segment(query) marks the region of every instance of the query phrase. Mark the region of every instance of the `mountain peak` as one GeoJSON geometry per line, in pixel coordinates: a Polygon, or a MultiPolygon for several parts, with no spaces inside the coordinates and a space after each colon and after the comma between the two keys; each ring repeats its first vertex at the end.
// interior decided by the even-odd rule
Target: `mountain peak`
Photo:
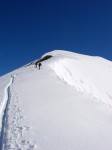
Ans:
{"type": "Polygon", "coordinates": [[[105,59],[98,57],[89,56],[66,51],[59,50],[55,50],[45,54],[39,59],[2,77],[0,79],[0,114],[1,134],[0,148],[1,150],[12,149],[22,149],[38,150],[36,149],[44,150],[42,149],[51,150],[66,150],[70,149],[87,150],[87,149],[92,150],[111,150],[112,146],[112,124],[111,120],[112,112],[112,83],[112,63],[105,59]],[[38,63],[41,62],[42,65],[39,70],[37,65],[35,68],[35,63],[38,63]]]}

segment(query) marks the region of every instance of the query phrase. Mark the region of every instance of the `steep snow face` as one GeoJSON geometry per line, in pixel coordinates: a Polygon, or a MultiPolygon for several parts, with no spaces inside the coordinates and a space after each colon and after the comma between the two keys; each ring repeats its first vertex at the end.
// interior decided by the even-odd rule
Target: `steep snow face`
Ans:
{"type": "Polygon", "coordinates": [[[75,86],[74,87],[78,90],[87,93],[98,100],[110,106],[112,106],[112,62],[109,61],[105,59],[98,57],[94,57],[77,54],[71,52],[61,51],[57,50],[59,51],[54,51],[46,54],[50,54],[54,56],[55,56],[52,60],[49,65],[54,72],[55,72],[57,76],[69,85],[75,86]]]}
{"type": "Polygon", "coordinates": [[[32,65],[30,66],[25,66],[1,78],[0,79],[0,114],[2,129],[1,127],[0,146],[0,150],[45,150],[112,150],[112,108],[107,106],[111,106],[111,101],[112,81],[111,77],[112,73],[112,63],[102,58],[98,57],[94,57],[77,54],[71,52],[61,51],[57,50],[44,55],[52,55],[55,56],[46,61],[42,62],[42,68],[39,70],[32,65]],[[108,104],[108,105],[101,104],[103,103],[108,104]]]}

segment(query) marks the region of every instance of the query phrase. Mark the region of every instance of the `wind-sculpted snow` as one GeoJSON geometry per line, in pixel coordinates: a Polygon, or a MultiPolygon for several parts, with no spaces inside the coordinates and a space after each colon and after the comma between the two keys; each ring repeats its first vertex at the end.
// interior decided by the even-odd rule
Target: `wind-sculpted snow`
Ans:
{"type": "Polygon", "coordinates": [[[32,63],[16,70],[5,76],[0,79],[0,109],[2,121],[2,130],[0,150],[112,150],[112,108],[107,106],[112,106],[112,78],[111,80],[112,72],[112,63],[102,58],[98,57],[94,57],[63,51],[53,51],[43,56],[50,55],[54,56],[49,59],[42,62],[42,66],[39,71],[32,63]],[[2,104],[4,104],[4,108],[3,110],[2,104]],[[108,104],[108,105],[101,104],[103,103],[108,104]]]}
{"type": "Polygon", "coordinates": [[[110,106],[112,106],[112,67],[112,63],[103,59],[96,57],[96,58],[87,56],[83,58],[84,57],[80,58],[77,57],[73,59],[73,56],[70,60],[70,57],[61,56],[53,59],[50,64],[51,69],[55,72],[57,76],[69,85],[71,85],[75,87],[78,91],[83,91],[81,92],[87,93],[101,102],[102,102],[109,105],[110,106]]]}

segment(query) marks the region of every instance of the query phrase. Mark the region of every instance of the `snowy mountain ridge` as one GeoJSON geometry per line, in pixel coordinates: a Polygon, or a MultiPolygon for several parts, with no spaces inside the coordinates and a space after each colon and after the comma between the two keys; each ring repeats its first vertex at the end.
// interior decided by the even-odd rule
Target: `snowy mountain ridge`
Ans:
{"type": "Polygon", "coordinates": [[[44,54],[41,59],[36,61],[42,61],[42,65],[41,69],[35,68],[34,62],[20,68],[0,78],[0,125],[1,129],[0,136],[0,150],[53,150],[75,150],[73,149],[82,150],[111,150],[112,148],[112,105],[112,62],[100,57],[96,57],[84,55],[79,54],[71,52],[59,50],[54,51],[44,54]],[[43,61],[46,56],[53,56],[48,59],[43,61]]]}
{"type": "Polygon", "coordinates": [[[54,56],[55,56],[49,65],[54,72],[55,72],[57,76],[69,85],[75,86],[74,87],[78,90],[87,93],[92,96],[106,104],[112,106],[112,77],[111,79],[112,73],[112,62],[108,61],[107,60],[100,57],[95,57],[78,54],[70,52],[62,51],[58,51],[60,50],[56,51],[47,54],[50,54],[54,56]]]}

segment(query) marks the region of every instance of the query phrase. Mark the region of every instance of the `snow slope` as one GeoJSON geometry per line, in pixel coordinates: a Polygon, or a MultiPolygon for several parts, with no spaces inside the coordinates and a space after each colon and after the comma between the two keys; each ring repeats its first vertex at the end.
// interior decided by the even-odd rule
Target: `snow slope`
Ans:
{"type": "Polygon", "coordinates": [[[93,57],[74,53],[65,51],[56,50],[48,53],[43,56],[52,55],[53,57],[46,61],[42,62],[42,67],[40,71],[32,65],[23,67],[8,74],[0,78],[0,109],[1,129],[0,146],[0,150],[69,150],[112,150],[112,81],[112,62],[111,62],[100,57],[93,57]]]}

